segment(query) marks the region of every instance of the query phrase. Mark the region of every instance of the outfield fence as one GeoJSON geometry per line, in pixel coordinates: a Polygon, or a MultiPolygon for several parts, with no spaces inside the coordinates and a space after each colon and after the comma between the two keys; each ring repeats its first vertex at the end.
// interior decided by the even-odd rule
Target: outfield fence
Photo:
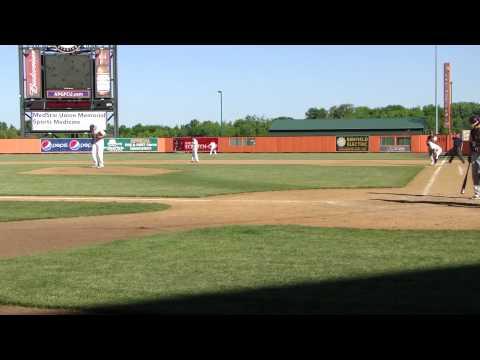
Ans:
{"type": "MultiPolygon", "coordinates": [[[[401,153],[427,153],[428,149],[426,143],[427,135],[407,135],[403,134],[395,135],[346,135],[324,136],[269,136],[211,137],[198,137],[201,152],[209,152],[208,144],[212,141],[218,143],[217,151],[221,153],[329,153],[342,152],[401,153]]],[[[86,138],[75,139],[71,138],[44,138],[40,139],[0,139],[0,154],[70,153],[84,153],[91,150],[90,140],[86,138]]],[[[105,138],[105,152],[143,152],[156,153],[191,152],[191,137],[167,138],[155,138],[105,138]]],[[[450,135],[438,135],[438,143],[446,153],[453,145],[453,141],[450,135]]],[[[463,154],[470,155],[470,148],[468,142],[464,141],[463,154]]]]}

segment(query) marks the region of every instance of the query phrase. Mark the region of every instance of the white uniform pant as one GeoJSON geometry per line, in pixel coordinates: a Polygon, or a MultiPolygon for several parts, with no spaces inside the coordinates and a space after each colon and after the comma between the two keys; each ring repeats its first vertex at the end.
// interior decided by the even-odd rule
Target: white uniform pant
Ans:
{"type": "Polygon", "coordinates": [[[192,161],[199,162],[198,154],[198,150],[194,149],[192,151],[192,161]]]}
{"type": "Polygon", "coordinates": [[[213,153],[214,154],[216,155],[217,153],[216,148],[212,148],[210,151],[210,157],[213,153]]]}
{"type": "Polygon", "coordinates": [[[471,154],[472,170],[472,176],[474,188],[474,194],[480,196],[480,153],[478,152],[472,152],[471,154]]]}
{"type": "Polygon", "coordinates": [[[440,154],[441,156],[442,150],[441,148],[435,148],[433,149],[432,149],[430,157],[431,159],[432,164],[438,161],[440,154]]]}
{"type": "Polygon", "coordinates": [[[92,145],[92,157],[94,161],[95,166],[104,166],[103,156],[104,150],[104,143],[103,138],[102,140],[98,141],[92,145]]]}

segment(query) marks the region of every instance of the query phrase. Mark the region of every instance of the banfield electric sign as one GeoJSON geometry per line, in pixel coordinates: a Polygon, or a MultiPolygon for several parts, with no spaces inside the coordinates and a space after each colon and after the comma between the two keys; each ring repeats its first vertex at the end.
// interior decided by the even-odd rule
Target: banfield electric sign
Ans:
{"type": "Polygon", "coordinates": [[[100,111],[81,112],[73,111],[39,111],[37,112],[32,112],[32,117],[31,121],[32,125],[32,131],[43,132],[70,132],[74,131],[85,132],[89,131],[91,124],[95,125],[100,129],[105,130],[107,113],[100,111]]]}
{"type": "Polygon", "coordinates": [[[58,139],[52,138],[46,139],[41,139],[41,153],[48,152],[89,152],[92,148],[91,139],[87,138],[73,139],[58,139]]]}

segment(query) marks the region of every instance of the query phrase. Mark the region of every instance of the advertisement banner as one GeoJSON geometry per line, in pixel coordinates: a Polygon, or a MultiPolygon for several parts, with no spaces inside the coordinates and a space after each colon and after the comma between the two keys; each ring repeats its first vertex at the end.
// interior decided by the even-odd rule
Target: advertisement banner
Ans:
{"type": "Polygon", "coordinates": [[[112,138],[110,139],[105,139],[105,151],[112,152],[158,152],[158,138],[112,138]]]}
{"type": "Polygon", "coordinates": [[[25,75],[26,79],[25,88],[25,98],[42,98],[42,87],[41,64],[41,57],[39,49],[33,49],[25,52],[25,75]]]}
{"type": "Polygon", "coordinates": [[[31,120],[32,124],[32,131],[52,132],[60,132],[65,131],[72,132],[76,131],[83,132],[89,131],[91,124],[96,125],[99,129],[106,130],[107,113],[100,111],[79,112],[73,111],[40,111],[38,112],[31,112],[32,116],[31,120]]]}
{"type": "Polygon", "coordinates": [[[369,148],[369,136],[336,136],[336,151],[341,152],[368,152],[369,148]]]}
{"type": "Polygon", "coordinates": [[[449,130],[449,134],[451,131],[451,68],[450,63],[444,63],[444,127],[449,130]]]}
{"type": "MultiPolygon", "coordinates": [[[[178,151],[191,152],[192,150],[192,137],[179,137],[174,139],[173,143],[174,151],[178,151]]],[[[220,152],[219,145],[218,137],[197,137],[199,144],[199,148],[198,152],[210,152],[209,144],[213,141],[217,144],[217,149],[216,147],[217,152],[220,152]]]]}
{"type": "Polygon", "coordinates": [[[91,139],[87,138],[73,139],[43,138],[45,139],[41,139],[41,153],[54,152],[90,152],[92,149],[91,139]]]}
{"type": "Polygon", "coordinates": [[[96,52],[96,57],[95,61],[96,69],[96,98],[111,98],[111,90],[110,57],[110,49],[98,49],[96,52]]]}
{"type": "Polygon", "coordinates": [[[380,152],[410,152],[411,150],[411,149],[410,145],[380,145],[380,152]]]}
{"type": "Polygon", "coordinates": [[[46,91],[46,97],[49,98],[55,99],[72,98],[90,98],[91,94],[91,91],[87,89],[70,90],[58,89],[50,89],[46,91]]]}

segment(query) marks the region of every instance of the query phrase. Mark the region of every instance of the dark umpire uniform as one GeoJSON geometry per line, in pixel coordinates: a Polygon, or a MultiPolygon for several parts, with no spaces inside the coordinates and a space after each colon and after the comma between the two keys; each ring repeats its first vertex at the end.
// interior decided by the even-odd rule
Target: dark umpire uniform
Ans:
{"type": "Polygon", "coordinates": [[[471,158],[472,170],[472,174],[474,189],[474,195],[472,199],[480,199],[480,145],[480,116],[476,116],[469,119],[472,127],[470,134],[471,158]]]}
{"type": "Polygon", "coordinates": [[[455,135],[453,139],[454,145],[450,151],[450,157],[449,162],[450,164],[453,160],[455,156],[458,156],[462,163],[466,163],[463,157],[462,152],[463,141],[461,137],[457,134],[458,135],[455,135]]]}

